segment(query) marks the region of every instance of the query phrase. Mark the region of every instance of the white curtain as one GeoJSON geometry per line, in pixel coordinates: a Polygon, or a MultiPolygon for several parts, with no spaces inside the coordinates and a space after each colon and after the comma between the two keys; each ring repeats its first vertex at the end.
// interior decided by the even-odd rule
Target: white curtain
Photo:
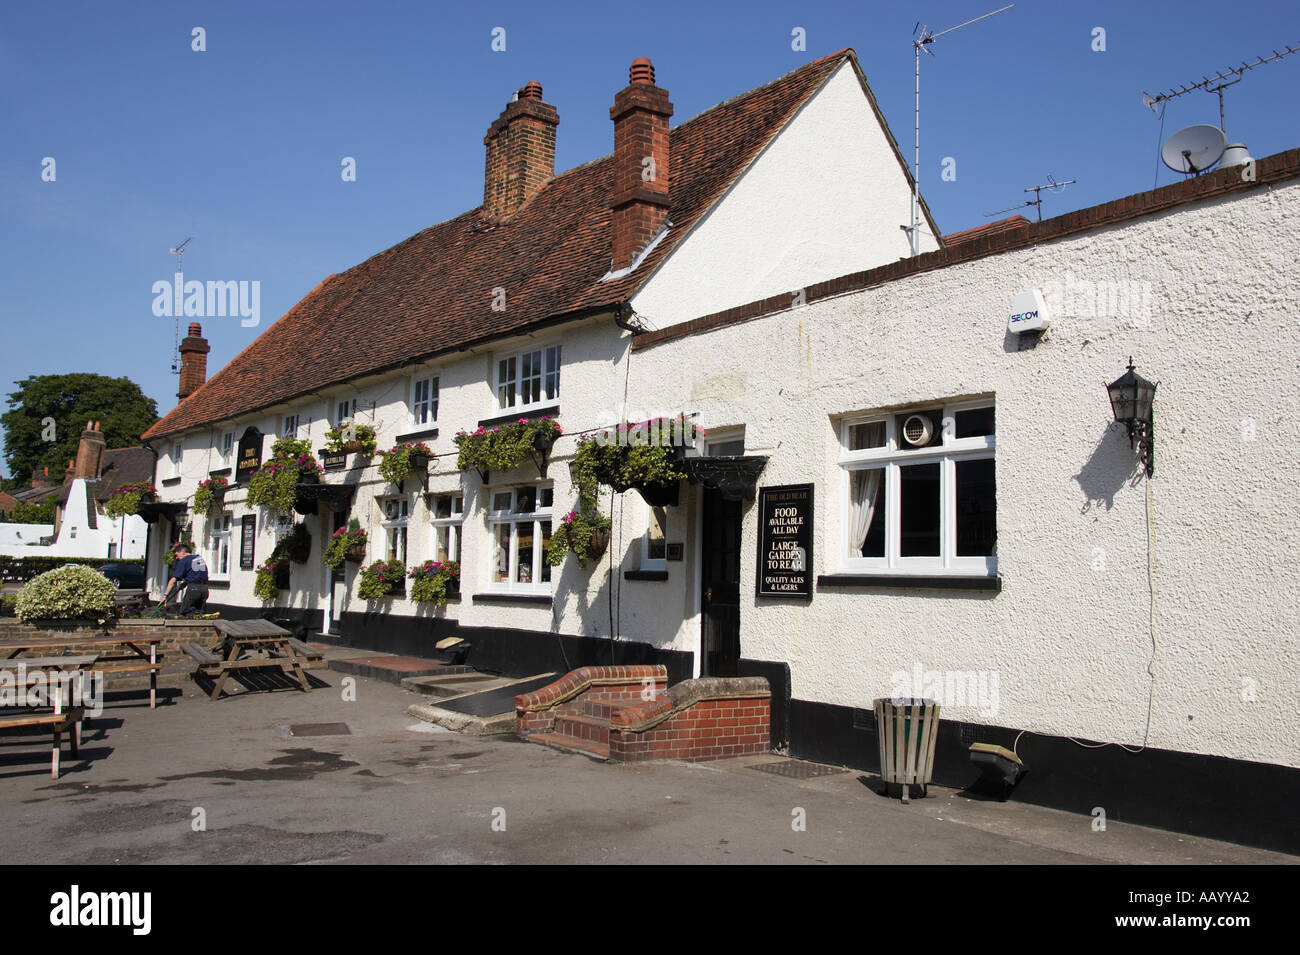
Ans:
{"type": "MultiPolygon", "coordinates": [[[[850,539],[855,555],[860,553],[870,529],[884,471],[883,467],[861,470],[855,470],[851,474],[850,513],[850,539]]],[[[863,435],[863,447],[877,447],[884,443],[885,422],[865,426],[868,432],[863,435]]]]}

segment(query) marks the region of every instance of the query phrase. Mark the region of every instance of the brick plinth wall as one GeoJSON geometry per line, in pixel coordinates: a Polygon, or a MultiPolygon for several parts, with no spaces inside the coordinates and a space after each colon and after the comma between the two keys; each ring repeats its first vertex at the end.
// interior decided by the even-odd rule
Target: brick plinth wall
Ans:
{"type": "Polygon", "coordinates": [[[557,718],[563,720],[566,716],[583,714],[587,703],[607,704],[612,713],[615,707],[642,701],[642,693],[651,685],[657,698],[666,696],[667,671],[664,665],[585,666],[570,672],[555,682],[530,693],[518,695],[515,699],[517,734],[522,738],[539,733],[555,731],[557,718]]]}
{"type": "Polygon", "coordinates": [[[608,736],[610,759],[623,762],[662,759],[701,761],[764,753],[770,750],[770,687],[765,677],[709,678],[686,681],[675,686],[658,699],[617,710],[612,714],[608,736]]]}

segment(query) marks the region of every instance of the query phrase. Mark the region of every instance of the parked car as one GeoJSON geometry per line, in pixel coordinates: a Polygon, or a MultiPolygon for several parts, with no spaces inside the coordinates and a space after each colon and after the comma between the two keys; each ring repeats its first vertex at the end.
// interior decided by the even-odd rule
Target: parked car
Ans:
{"type": "Polygon", "coordinates": [[[145,573],[142,565],[133,563],[106,563],[98,568],[99,572],[109,579],[116,588],[141,589],[145,588],[145,573]]]}

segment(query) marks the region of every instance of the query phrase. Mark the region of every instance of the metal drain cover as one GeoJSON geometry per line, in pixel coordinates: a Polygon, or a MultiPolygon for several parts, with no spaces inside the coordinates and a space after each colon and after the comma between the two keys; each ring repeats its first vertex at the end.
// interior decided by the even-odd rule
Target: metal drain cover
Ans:
{"type": "Polygon", "coordinates": [[[321,723],[294,724],[289,727],[290,735],[297,737],[334,736],[343,735],[351,735],[350,729],[345,722],[326,722],[321,723]]]}
{"type": "Polygon", "coordinates": [[[842,774],[849,771],[845,769],[827,765],[795,760],[785,760],[776,762],[752,765],[748,768],[780,776],[797,779],[807,779],[816,777],[842,774]]]}

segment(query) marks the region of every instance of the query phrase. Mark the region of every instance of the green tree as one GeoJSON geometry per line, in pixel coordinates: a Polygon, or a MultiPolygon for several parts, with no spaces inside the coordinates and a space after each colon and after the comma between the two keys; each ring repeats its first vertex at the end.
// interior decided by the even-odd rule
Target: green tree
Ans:
{"type": "Polygon", "coordinates": [[[48,465],[51,481],[62,480],[68,461],[75,458],[80,435],[88,420],[98,420],[108,448],[130,447],[139,443],[140,435],[158,419],[156,402],[143,394],[139,386],[126,377],[115,378],[90,373],[32,376],[16,383],[18,390],[8,395],[8,409],[0,418],[5,431],[5,457],[11,477],[22,487],[30,482],[32,474],[48,465]]]}
{"type": "Polygon", "coordinates": [[[11,515],[6,518],[8,522],[15,523],[38,524],[54,524],[58,493],[46,497],[44,501],[36,504],[31,504],[20,502],[16,505],[11,515]]]}

